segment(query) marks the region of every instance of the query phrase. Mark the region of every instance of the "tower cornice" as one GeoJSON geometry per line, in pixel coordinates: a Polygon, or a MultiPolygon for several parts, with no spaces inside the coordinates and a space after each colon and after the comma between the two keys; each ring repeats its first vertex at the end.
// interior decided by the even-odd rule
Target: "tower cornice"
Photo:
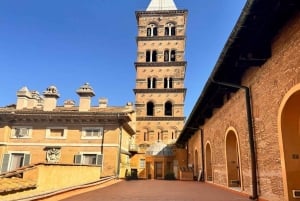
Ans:
{"type": "Polygon", "coordinates": [[[160,36],[152,37],[142,36],[138,36],[137,38],[136,36],[136,41],[158,41],[173,40],[184,40],[187,38],[184,36],[160,36]]]}
{"type": "Polygon", "coordinates": [[[162,93],[160,94],[165,93],[183,93],[185,94],[187,89],[185,88],[171,88],[169,89],[134,89],[134,92],[137,93],[162,93]]]}
{"type": "Polygon", "coordinates": [[[158,117],[148,116],[146,117],[138,117],[136,118],[138,122],[139,121],[184,121],[185,119],[185,117],[158,117]]]}
{"type": "Polygon", "coordinates": [[[136,16],[136,20],[137,19],[140,17],[145,16],[149,17],[162,16],[168,16],[172,15],[174,16],[179,15],[177,16],[181,15],[180,16],[183,14],[186,15],[188,14],[188,10],[187,9],[184,9],[180,10],[164,10],[148,11],[137,11],[135,12],[136,16]]]}
{"type": "Polygon", "coordinates": [[[178,66],[182,66],[186,67],[187,63],[186,61],[177,61],[173,62],[135,62],[135,68],[140,67],[163,67],[178,66]]]}

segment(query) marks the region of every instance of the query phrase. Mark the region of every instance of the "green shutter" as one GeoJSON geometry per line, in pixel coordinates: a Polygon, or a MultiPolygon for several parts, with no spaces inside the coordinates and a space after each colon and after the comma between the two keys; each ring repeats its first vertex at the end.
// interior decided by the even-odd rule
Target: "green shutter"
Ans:
{"type": "Polygon", "coordinates": [[[79,155],[75,155],[74,158],[74,163],[77,164],[81,164],[81,157],[83,156],[79,155]]]}
{"type": "Polygon", "coordinates": [[[23,166],[26,166],[30,164],[30,154],[24,154],[24,162],[23,166]]]}
{"type": "Polygon", "coordinates": [[[6,172],[7,172],[9,164],[9,162],[10,154],[5,154],[4,153],[3,158],[2,164],[1,173],[6,172]]]}
{"type": "Polygon", "coordinates": [[[98,155],[95,157],[97,157],[96,161],[96,165],[102,166],[103,159],[103,155],[98,155]]]}

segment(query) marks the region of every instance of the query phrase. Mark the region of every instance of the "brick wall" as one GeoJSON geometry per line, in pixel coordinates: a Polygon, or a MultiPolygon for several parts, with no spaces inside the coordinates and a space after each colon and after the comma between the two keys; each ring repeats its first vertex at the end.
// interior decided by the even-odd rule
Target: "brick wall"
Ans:
{"type": "MultiPolygon", "coordinates": [[[[259,187],[259,194],[261,198],[274,201],[280,201],[284,200],[282,170],[281,164],[278,128],[278,112],[283,96],[294,86],[300,83],[300,13],[283,27],[273,41],[272,48],[272,56],[263,66],[251,68],[245,75],[242,80],[243,85],[251,87],[253,117],[255,129],[255,147],[257,154],[257,163],[259,187]]],[[[250,157],[246,111],[244,90],[239,90],[220,109],[214,111],[213,117],[207,120],[203,127],[204,135],[204,148],[207,143],[211,143],[212,156],[213,182],[218,185],[228,186],[227,176],[226,147],[226,135],[228,131],[236,133],[239,150],[242,191],[251,195],[251,178],[250,157]]],[[[189,141],[190,147],[201,147],[196,136],[189,141]]]]}

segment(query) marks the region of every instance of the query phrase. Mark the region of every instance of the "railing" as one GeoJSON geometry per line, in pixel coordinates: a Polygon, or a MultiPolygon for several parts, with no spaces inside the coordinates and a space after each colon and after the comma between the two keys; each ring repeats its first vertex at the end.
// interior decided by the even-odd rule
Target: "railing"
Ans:
{"type": "Polygon", "coordinates": [[[129,152],[138,152],[138,145],[136,144],[130,144],[129,147],[129,152]]]}

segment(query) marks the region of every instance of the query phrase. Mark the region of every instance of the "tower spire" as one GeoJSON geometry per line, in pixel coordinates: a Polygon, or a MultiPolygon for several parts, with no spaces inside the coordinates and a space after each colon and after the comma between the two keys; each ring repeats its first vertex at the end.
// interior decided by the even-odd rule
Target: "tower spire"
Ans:
{"type": "Polygon", "coordinates": [[[150,11],[167,10],[177,10],[177,8],[173,0],[151,0],[151,1],[146,10],[146,11],[150,11]]]}

